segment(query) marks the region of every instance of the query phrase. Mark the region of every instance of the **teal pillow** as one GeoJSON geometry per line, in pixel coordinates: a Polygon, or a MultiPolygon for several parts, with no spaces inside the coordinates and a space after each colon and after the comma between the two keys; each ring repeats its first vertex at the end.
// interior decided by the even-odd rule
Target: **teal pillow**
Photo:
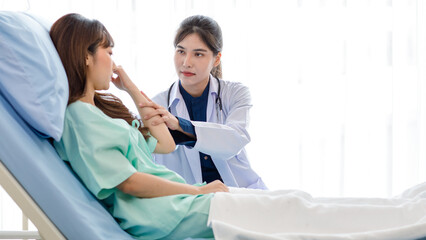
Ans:
{"type": "Polygon", "coordinates": [[[22,118],[41,136],[46,138],[51,137],[58,141],[60,140],[63,129],[65,111],[68,99],[68,86],[66,74],[58,54],[50,38],[49,33],[50,26],[47,22],[33,15],[21,12],[16,12],[0,11],[0,92],[7,100],[22,118]]]}

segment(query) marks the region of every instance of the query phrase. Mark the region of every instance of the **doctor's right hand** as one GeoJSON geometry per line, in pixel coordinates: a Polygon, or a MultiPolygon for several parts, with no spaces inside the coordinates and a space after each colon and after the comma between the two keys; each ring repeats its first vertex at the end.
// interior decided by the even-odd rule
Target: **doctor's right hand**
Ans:
{"type": "Polygon", "coordinates": [[[143,108],[144,107],[150,107],[156,109],[143,117],[146,121],[156,116],[161,116],[157,120],[152,122],[152,125],[157,125],[163,123],[165,123],[169,129],[173,130],[177,130],[183,132],[183,129],[180,127],[178,119],[167,110],[163,107],[153,102],[147,102],[139,105],[139,107],[143,108]]]}

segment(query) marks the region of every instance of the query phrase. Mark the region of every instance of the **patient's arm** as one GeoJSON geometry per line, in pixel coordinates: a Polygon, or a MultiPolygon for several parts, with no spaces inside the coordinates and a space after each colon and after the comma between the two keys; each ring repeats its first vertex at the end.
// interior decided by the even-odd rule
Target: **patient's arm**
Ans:
{"type": "Polygon", "coordinates": [[[128,92],[131,97],[138,108],[139,113],[142,118],[143,123],[149,130],[152,136],[154,136],[158,141],[154,153],[169,153],[175,150],[175,143],[165,123],[153,126],[152,122],[161,117],[159,116],[147,120],[142,117],[156,109],[150,107],[140,108],[139,105],[145,103],[149,102],[149,100],[137,87],[130,79],[124,70],[121,66],[115,66],[114,72],[119,76],[111,81],[120,89],[128,92]]]}
{"type": "Polygon", "coordinates": [[[166,196],[180,194],[191,194],[195,195],[200,194],[204,194],[218,192],[229,192],[228,187],[218,180],[212,182],[203,186],[195,186],[171,181],[146,173],[136,172],[123,182],[117,186],[118,189],[125,193],[138,197],[145,198],[149,198],[166,196]]]}

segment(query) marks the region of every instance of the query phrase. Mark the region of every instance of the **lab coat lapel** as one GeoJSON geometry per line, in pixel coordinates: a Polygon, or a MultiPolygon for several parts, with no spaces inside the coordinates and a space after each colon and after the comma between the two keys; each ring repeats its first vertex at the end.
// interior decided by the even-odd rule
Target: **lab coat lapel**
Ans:
{"type": "MultiPolygon", "coordinates": [[[[193,175],[196,182],[202,182],[201,166],[199,152],[196,150],[191,148],[191,149],[185,146],[182,146],[185,155],[191,169],[191,171],[193,175]]],[[[183,99],[181,95],[178,91],[179,90],[175,89],[175,94],[174,96],[179,99],[179,100],[176,105],[176,111],[171,113],[188,120],[190,119],[187,108],[183,99]],[[176,115],[177,112],[181,114],[176,115]]]]}
{"type": "Polygon", "coordinates": [[[207,117],[206,115],[207,122],[217,122],[217,116],[215,104],[216,95],[213,93],[212,92],[209,96],[207,107],[207,112],[206,110],[207,117]]]}
{"type": "Polygon", "coordinates": [[[221,176],[224,183],[229,186],[232,187],[238,187],[238,184],[229,166],[228,162],[223,160],[212,157],[212,161],[213,161],[221,176]]]}
{"type": "Polygon", "coordinates": [[[187,159],[195,180],[197,182],[202,182],[202,177],[200,159],[199,153],[197,150],[193,149],[191,149],[185,146],[183,148],[187,159]]]}
{"type": "Polygon", "coordinates": [[[217,123],[218,122],[217,117],[216,101],[218,89],[218,80],[211,75],[210,76],[210,80],[209,85],[210,83],[209,90],[209,94],[207,106],[207,112],[206,110],[207,116],[206,115],[207,122],[213,122],[217,123]]]}

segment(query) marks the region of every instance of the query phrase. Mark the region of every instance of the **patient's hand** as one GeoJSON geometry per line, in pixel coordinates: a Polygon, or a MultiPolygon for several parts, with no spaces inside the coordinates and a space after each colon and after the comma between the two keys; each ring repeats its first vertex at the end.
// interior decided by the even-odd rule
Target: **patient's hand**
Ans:
{"type": "Polygon", "coordinates": [[[209,183],[205,185],[199,187],[201,194],[213,193],[218,192],[229,192],[229,190],[227,186],[219,180],[215,180],[215,181],[209,183]]]}
{"type": "Polygon", "coordinates": [[[116,66],[114,62],[113,69],[113,73],[117,74],[117,77],[112,77],[112,79],[111,80],[114,85],[121,90],[123,90],[130,93],[130,91],[134,90],[135,91],[139,91],[136,86],[131,80],[127,74],[124,70],[122,66],[116,66]]]}

